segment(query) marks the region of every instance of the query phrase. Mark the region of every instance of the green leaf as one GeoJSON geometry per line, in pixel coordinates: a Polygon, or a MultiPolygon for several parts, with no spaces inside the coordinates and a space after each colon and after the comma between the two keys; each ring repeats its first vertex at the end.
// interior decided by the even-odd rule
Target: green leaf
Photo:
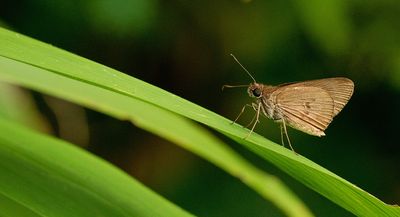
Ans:
{"type": "Polygon", "coordinates": [[[0,119],[0,187],[0,216],[102,216],[106,217],[115,216],[193,216],[156,194],[117,168],[71,144],[34,132],[14,123],[0,119]]]}
{"type": "MultiPolygon", "coordinates": [[[[70,100],[108,114],[121,119],[129,120],[141,127],[176,143],[211,162],[225,170],[229,173],[239,178],[250,187],[277,206],[285,213],[290,216],[313,216],[301,201],[275,177],[269,175],[259,170],[246,161],[227,146],[196,124],[172,112],[155,105],[125,94],[118,91],[114,91],[94,84],[89,81],[83,82],[79,79],[74,79],[36,67],[2,57],[0,57],[0,79],[15,83],[70,100]]],[[[70,67],[66,63],[65,68],[70,67]]]]}
{"type": "MultiPolygon", "coordinates": [[[[106,67],[50,46],[19,35],[2,30],[0,34],[0,41],[6,42],[0,45],[0,55],[12,59],[45,69],[52,73],[42,74],[32,74],[28,76],[27,73],[7,70],[7,73],[2,73],[3,68],[0,72],[0,78],[7,81],[54,94],[53,90],[49,89],[56,75],[76,81],[74,88],[79,88],[82,83],[100,88],[119,95],[143,101],[205,124],[232,138],[266,160],[274,164],[307,186],[351,212],[359,216],[400,216],[400,207],[388,205],[354,185],[313,162],[282,147],[254,133],[246,140],[241,139],[248,134],[248,130],[236,125],[231,125],[230,121],[212,112],[156,87],[106,67]]],[[[73,100],[120,118],[130,118],[129,113],[114,111],[112,106],[105,103],[91,102],[83,103],[83,96],[73,96],[74,100],[65,96],[66,99],[73,100]]],[[[1,68],[13,63],[3,58],[0,63],[1,68]]]]}

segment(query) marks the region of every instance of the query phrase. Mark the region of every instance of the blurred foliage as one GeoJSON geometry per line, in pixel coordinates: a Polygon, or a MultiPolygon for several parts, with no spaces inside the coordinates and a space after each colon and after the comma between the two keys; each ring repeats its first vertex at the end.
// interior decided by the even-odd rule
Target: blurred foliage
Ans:
{"type": "MultiPolygon", "coordinates": [[[[351,78],[356,84],[356,93],[342,113],[332,123],[325,138],[315,138],[290,129],[289,133],[297,151],[359,186],[386,202],[394,204],[400,202],[400,143],[397,137],[400,106],[400,2],[394,0],[368,1],[353,0],[301,1],[254,1],[203,1],[162,0],[108,1],[101,0],[71,1],[30,0],[14,1],[5,0],[0,8],[0,23],[14,30],[115,68],[158,86],[233,119],[244,104],[251,101],[243,90],[220,91],[221,84],[230,83],[250,83],[250,79],[230,57],[233,52],[254,75],[258,81],[273,84],[326,77],[343,76],[351,78]]],[[[89,129],[90,139],[88,149],[112,162],[140,179],[146,184],[188,210],[206,216],[243,216],[249,212],[251,216],[280,215],[255,194],[232,178],[195,157],[130,125],[86,109],[86,117],[77,116],[78,123],[89,129]],[[216,189],[211,192],[203,192],[204,187],[216,189]],[[209,201],[210,193],[214,199],[209,201]],[[119,141],[111,144],[110,140],[119,141]]],[[[279,176],[301,196],[317,216],[349,216],[347,212],[302,186],[269,165],[262,165],[269,171],[279,176]]],[[[57,106],[57,98],[48,103],[48,98],[35,93],[34,98],[40,111],[57,134],[60,126],[65,124],[58,114],[69,111],[69,107],[57,106]]],[[[279,142],[279,127],[271,121],[263,119],[256,131],[279,142]]],[[[255,162],[259,162],[258,158],[236,146],[232,146],[255,162]]],[[[245,125],[251,118],[250,111],[239,122],[245,125]]]]}

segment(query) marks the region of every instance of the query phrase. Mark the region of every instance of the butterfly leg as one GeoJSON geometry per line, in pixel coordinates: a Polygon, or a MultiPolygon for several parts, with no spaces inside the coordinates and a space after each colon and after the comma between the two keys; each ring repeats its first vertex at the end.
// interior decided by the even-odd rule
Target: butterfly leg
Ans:
{"type": "Polygon", "coordinates": [[[244,105],[241,111],[234,121],[230,124],[232,124],[236,123],[239,118],[243,113],[245,111],[246,107],[253,107],[249,104],[245,104],[247,105],[244,105]]]}
{"type": "Polygon", "coordinates": [[[249,123],[243,128],[247,128],[253,123],[257,116],[257,113],[256,113],[251,120],[250,123],[249,123]]]}
{"type": "Polygon", "coordinates": [[[259,104],[254,104],[254,102],[252,107],[255,108],[256,112],[255,118],[256,118],[252,127],[249,133],[244,139],[246,139],[250,136],[254,129],[256,125],[259,121],[259,117],[261,106],[261,102],[257,103],[259,104]],[[254,107],[257,106],[256,108],[254,107]]]}
{"type": "Polygon", "coordinates": [[[284,131],[285,134],[289,145],[292,151],[297,154],[293,148],[290,141],[287,131],[286,125],[284,120],[282,118],[282,123],[284,131]]]}
{"type": "Polygon", "coordinates": [[[281,141],[283,147],[285,147],[285,145],[283,137],[283,125],[281,122],[280,127],[281,141]]]}
{"type": "Polygon", "coordinates": [[[256,112],[251,121],[245,126],[242,127],[247,128],[253,123],[257,116],[257,111],[258,107],[257,109],[258,105],[256,103],[252,103],[252,105],[247,104],[247,106],[251,106],[256,112]]]}

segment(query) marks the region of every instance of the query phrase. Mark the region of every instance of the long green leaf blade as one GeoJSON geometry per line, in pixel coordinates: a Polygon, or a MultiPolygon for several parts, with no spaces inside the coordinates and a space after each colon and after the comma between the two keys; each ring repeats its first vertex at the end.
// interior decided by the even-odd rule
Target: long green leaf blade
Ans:
{"type": "Polygon", "coordinates": [[[106,162],[90,154],[71,144],[32,131],[11,122],[0,119],[0,187],[0,216],[7,216],[102,216],[106,217],[117,216],[146,216],[150,217],[157,216],[193,216],[153,192],[118,169],[106,162]]]}

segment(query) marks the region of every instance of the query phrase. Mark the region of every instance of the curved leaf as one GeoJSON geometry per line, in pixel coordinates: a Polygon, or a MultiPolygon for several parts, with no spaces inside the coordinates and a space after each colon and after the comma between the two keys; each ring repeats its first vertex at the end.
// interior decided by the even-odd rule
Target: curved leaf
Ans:
{"type": "Polygon", "coordinates": [[[157,216],[193,216],[153,192],[120,170],[106,162],[86,152],[75,146],[60,140],[34,132],[11,122],[0,119],[0,190],[0,216],[7,216],[102,216],[106,217],[117,216],[146,216],[150,217],[157,216]]]}

